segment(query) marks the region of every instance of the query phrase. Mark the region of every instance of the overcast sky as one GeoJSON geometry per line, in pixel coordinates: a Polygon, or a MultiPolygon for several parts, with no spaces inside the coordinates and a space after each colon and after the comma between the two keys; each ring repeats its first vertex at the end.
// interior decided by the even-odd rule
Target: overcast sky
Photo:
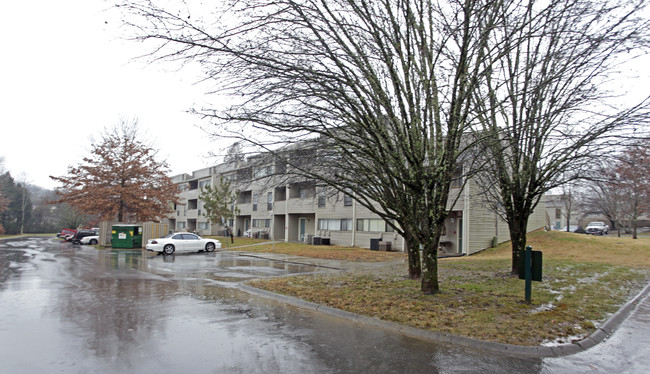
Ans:
{"type": "MultiPolygon", "coordinates": [[[[77,166],[89,152],[89,137],[119,122],[121,118],[138,118],[142,130],[160,152],[159,159],[168,161],[173,174],[185,173],[215,164],[221,160],[209,156],[210,152],[218,153],[230,144],[224,141],[217,143],[197,127],[199,119],[184,112],[193,107],[201,107],[210,99],[213,107],[215,98],[204,96],[208,88],[196,85],[199,75],[186,70],[179,72],[172,66],[146,65],[144,61],[132,59],[149,51],[145,46],[122,39],[126,32],[120,29],[119,15],[106,0],[23,0],[4,2],[0,9],[0,46],[2,53],[0,60],[0,157],[4,157],[4,167],[18,180],[48,188],[59,186],[48,175],[63,176],[70,165],[77,166]]],[[[627,69],[621,73],[634,79],[613,81],[627,94],[620,99],[626,102],[630,92],[635,93],[635,101],[648,94],[648,57],[645,64],[639,62],[636,69],[627,69]]]]}
{"type": "Polygon", "coordinates": [[[206,134],[196,126],[200,120],[184,112],[204,102],[206,87],[197,87],[198,76],[187,71],[177,72],[171,66],[147,65],[142,61],[133,62],[134,57],[147,51],[140,44],[123,40],[117,13],[104,11],[111,5],[103,0],[25,0],[5,2],[0,8],[0,39],[2,54],[0,61],[0,157],[4,157],[4,167],[16,179],[48,188],[58,187],[57,183],[49,179],[48,175],[63,176],[70,165],[77,165],[89,152],[89,137],[119,122],[120,118],[138,118],[141,129],[160,151],[160,160],[167,159],[173,174],[189,172],[221,161],[207,156],[211,150],[217,153],[227,145],[211,142],[206,134]]]}

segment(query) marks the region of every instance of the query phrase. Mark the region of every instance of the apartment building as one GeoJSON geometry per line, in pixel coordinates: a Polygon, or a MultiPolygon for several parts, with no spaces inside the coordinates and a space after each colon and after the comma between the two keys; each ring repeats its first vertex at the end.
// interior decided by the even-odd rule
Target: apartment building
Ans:
{"type": "MultiPolygon", "coordinates": [[[[369,248],[379,242],[389,242],[393,250],[405,250],[405,241],[381,218],[355,201],[353,196],[326,188],[313,181],[283,178],[281,165],[269,165],[259,166],[257,162],[243,161],[237,164],[222,164],[171,177],[179,187],[181,202],[167,219],[171,231],[195,231],[201,235],[212,235],[223,234],[223,225],[211,225],[206,218],[199,196],[201,188],[209,185],[216,186],[222,178],[230,180],[232,188],[238,192],[236,203],[239,212],[233,222],[228,222],[236,236],[244,235],[287,242],[306,242],[369,248]]],[[[446,254],[471,254],[510,239],[506,224],[478,198],[478,187],[471,181],[465,184],[456,182],[452,187],[452,194],[460,194],[454,206],[448,206],[450,213],[446,219],[439,249],[446,254]]],[[[546,221],[545,209],[541,208],[530,218],[529,231],[544,228],[546,221]]]]}

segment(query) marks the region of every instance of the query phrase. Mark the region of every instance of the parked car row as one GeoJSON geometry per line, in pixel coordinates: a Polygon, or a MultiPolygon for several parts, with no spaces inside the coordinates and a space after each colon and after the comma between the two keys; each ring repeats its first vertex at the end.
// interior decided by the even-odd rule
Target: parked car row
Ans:
{"type": "MultiPolygon", "coordinates": [[[[211,252],[222,247],[221,241],[214,239],[204,238],[196,234],[187,232],[177,232],[161,238],[149,239],[145,247],[149,251],[170,255],[176,252],[211,252]]],[[[99,228],[76,230],[64,228],[57,236],[75,244],[83,244],[96,245],[99,241],[99,228]]]]}
{"type": "Polygon", "coordinates": [[[61,233],[57,234],[57,237],[62,238],[66,241],[70,242],[73,244],[91,244],[93,245],[98,244],[99,234],[99,228],[85,229],[78,230],[63,228],[61,233]]]}

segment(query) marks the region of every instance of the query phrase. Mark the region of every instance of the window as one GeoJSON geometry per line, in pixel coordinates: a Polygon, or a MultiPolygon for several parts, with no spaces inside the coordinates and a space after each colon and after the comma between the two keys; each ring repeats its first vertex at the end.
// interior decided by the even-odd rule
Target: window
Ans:
{"type": "Polygon", "coordinates": [[[562,218],[561,214],[562,210],[560,209],[555,209],[555,215],[556,219],[558,219],[562,218]]]}
{"type": "Polygon", "coordinates": [[[319,219],[318,224],[318,230],[342,231],[352,231],[352,219],[319,219]]]}
{"type": "Polygon", "coordinates": [[[179,229],[183,229],[186,228],[186,222],[177,222],[176,226],[178,230],[179,229]]]}
{"type": "Polygon", "coordinates": [[[385,222],[381,219],[357,219],[357,231],[376,232],[385,232],[386,226],[385,222]]]}
{"type": "Polygon", "coordinates": [[[239,194],[238,203],[239,204],[250,204],[252,199],[251,196],[252,196],[252,192],[250,191],[244,191],[239,194]]]}
{"type": "Polygon", "coordinates": [[[198,228],[201,229],[205,229],[203,230],[209,229],[209,223],[207,222],[198,222],[198,228]]]}
{"type": "Polygon", "coordinates": [[[253,211],[257,211],[258,199],[258,194],[253,194],[253,211]]]}
{"type": "Polygon", "coordinates": [[[352,196],[346,193],[345,195],[344,193],[344,206],[351,206],[353,205],[353,201],[352,196]]]}
{"type": "Polygon", "coordinates": [[[455,188],[459,188],[463,186],[463,178],[462,167],[461,167],[455,171],[452,176],[452,179],[450,187],[455,188]]]}
{"type": "Polygon", "coordinates": [[[302,198],[303,199],[308,197],[308,189],[305,187],[301,187],[299,191],[300,198],[302,198]]]}
{"type": "Polygon", "coordinates": [[[319,187],[318,194],[318,207],[320,208],[325,207],[326,197],[325,191],[325,187],[319,187]]]}
{"type": "Polygon", "coordinates": [[[199,189],[202,190],[207,186],[210,186],[211,184],[211,180],[209,179],[205,180],[203,180],[199,182],[199,189]]]}
{"type": "Polygon", "coordinates": [[[268,192],[267,195],[267,209],[268,211],[272,211],[273,209],[273,194],[272,192],[268,192]]]}
{"type": "Polygon", "coordinates": [[[256,228],[269,228],[270,226],[271,220],[269,219],[253,219],[252,226],[256,228]]]}
{"type": "Polygon", "coordinates": [[[254,178],[261,178],[272,174],[272,166],[264,166],[266,167],[262,167],[255,170],[254,174],[254,178]]]}

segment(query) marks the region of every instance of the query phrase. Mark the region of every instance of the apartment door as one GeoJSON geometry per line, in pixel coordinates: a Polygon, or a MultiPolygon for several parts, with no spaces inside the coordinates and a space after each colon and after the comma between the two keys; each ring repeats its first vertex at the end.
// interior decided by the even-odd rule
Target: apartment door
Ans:
{"type": "Polygon", "coordinates": [[[301,241],[305,240],[304,239],[304,236],[306,232],[306,218],[300,218],[299,221],[299,236],[298,240],[301,241]]]}
{"type": "Polygon", "coordinates": [[[462,253],[463,251],[463,218],[458,218],[457,223],[458,221],[458,230],[457,228],[458,236],[458,250],[457,248],[458,253],[462,253]]]}

